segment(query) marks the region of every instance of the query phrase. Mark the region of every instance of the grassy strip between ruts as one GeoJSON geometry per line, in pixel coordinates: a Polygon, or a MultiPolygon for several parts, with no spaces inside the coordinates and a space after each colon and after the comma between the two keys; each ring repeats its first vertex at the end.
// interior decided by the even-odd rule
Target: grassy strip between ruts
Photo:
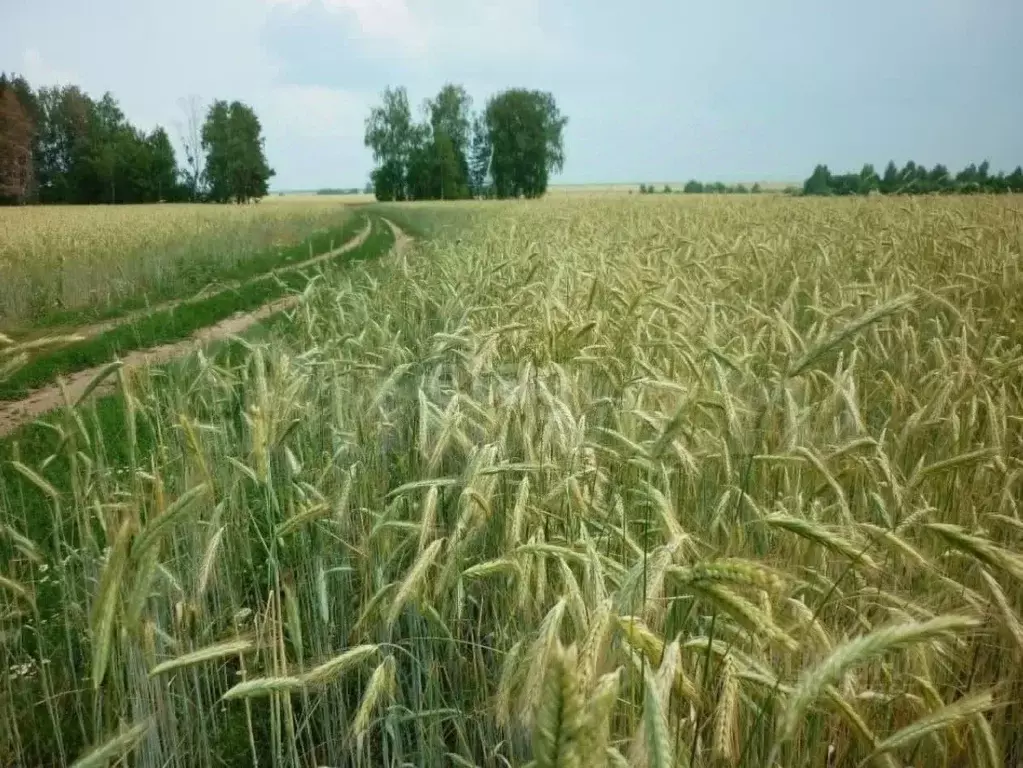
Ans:
{"type": "MultiPolygon", "coordinates": [[[[121,354],[181,340],[236,313],[251,311],[290,292],[301,291],[311,279],[310,274],[301,270],[276,275],[273,279],[255,280],[234,289],[225,290],[206,298],[150,314],[91,338],[71,344],[32,360],[0,384],[0,400],[15,400],[25,397],[31,390],[52,382],[59,375],[77,372],[115,360],[121,354]]],[[[359,246],[338,256],[335,261],[351,261],[379,256],[392,246],[394,239],[389,227],[375,216],[372,220],[373,228],[368,238],[359,246]]]]}
{"type": "Polygon", "coordinates": [[[32,328],[63,327],[112,320],[153,305],[194,296],[211,285],[245,281],[265,275],[273,270],[310,259],[339,247],[356,236],[364,226],[366,219],[364,215],[350,212],[340,225],[315,232],[303,240],[287,247],[264,249],[226,269],[208,263],[196,262],[181,273],[172,285],[172,290],[152,292],[145,295],[129,298],[109,306],[69,310],[59,310],[49,313],[33,322],[32,328]]]}
{"type": "MultiPolygon", "coordinates": [[[[68,424],[64,410],[58,410],[0,440],[0,504],[5,504],[11,509],[19,509],[27,530],[35,542],[50,542],[54,523],[52,499],[36,485],[12,468],[11,461],[18,461],[30,467],[46,467],[47,481],[63,492],[71,488],[67,453],[55,424],[68,424]]],[[[120,390],[93,398],[81,416],[96,439],[102,439],[104,459],[109,466],[122,467],[129,464],[128,446],[132,437],[137,441],[135,452],[137,456],[147,455],[155,443],[151,425],[146,418],[137,418],[129,435],[124,395],[120,390]]],[[[361,246],[340,256],[345,262],[375,258],[386,252],[394,242],[393,233],[379,217],[372,217],[372,233],[361,246]]],[[[233,338],[211,343],[212,355],[219,363],[229,367],[246,358],[250,349],[244,341],[233,338]]],[[[244,338],[262,338],[288,319],[282,314],[275,314],[245,332],[244,338]]],[[[188,365],[188,360],[174,360],[159,367],[188,365]]]]}
{"type": "Polygon", "coordinates": [[[448,208],[436,205],[397,203],[375,203],[368,206],[370,212],[381,215],[395,223],[401,230],[418,239],[432,239],[445,232],[460,231],[470,226],[474,217],[483,211],[487,211],[490,203],[481,201],[475,204],[476,208],[471,208],[465,203],[448,208]]]}

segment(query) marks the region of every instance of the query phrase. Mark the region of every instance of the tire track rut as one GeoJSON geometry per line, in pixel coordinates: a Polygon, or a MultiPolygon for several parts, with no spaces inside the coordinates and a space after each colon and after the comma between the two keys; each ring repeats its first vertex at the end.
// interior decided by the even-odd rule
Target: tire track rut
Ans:
{"type": "MultiPolygon", "coordinates": [[[[295,306],[299,300],[299,295],[290,295],[267,303],[250,312],[238,313],[197,331],[184,340],[128,352],[119,359],[124,368],[136,368],[161,364],[182,357],[204,345],[236,336],[273,315],[295,306]]],[[[33,391],[25,397],[16,401],[0,401],[0,438],[7,436],[43,415],[65,405],[65,392],[69,401],[76,404],[81,400],[96,377],[109,366],[110,362],[61,377],[63,392],[59,383],[54,383],[33,391]]],[[[343,254],[360,246],[369,236],[371,225],[370,220],[360,234],[337,249],[276,272],[278,273],[308,267],[343,254]]],[[[393,255],[403,252],[412,239],[388,219],[381,219],[390,227],[395,239],[389,253],[393,255]]],[[[110,392],[116,387],[115,380],[109,377],[89,394],[94,396],[110,392]]]]}

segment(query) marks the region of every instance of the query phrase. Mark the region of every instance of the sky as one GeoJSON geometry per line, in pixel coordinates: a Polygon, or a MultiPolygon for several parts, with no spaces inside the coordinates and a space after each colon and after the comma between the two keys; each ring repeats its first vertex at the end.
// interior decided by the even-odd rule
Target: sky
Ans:
{"type": "Polygon", "coordinates": [[[1009,170],[1023,162],[1023,49],[1017,42],[1023,23],[1023,1],[1013,0],[770,0],[332,0],[0,0],[0,70],[24,74],[34,86],[75,82],[96,98],[111,90],[132,122],[147,129],[161,123],[176,137],[184,120],[183,99],[239,99],[253,105],[263,124],[274,189],[362,186],[373,165],[363,142],[365,118],[385,87],[404,85],[415,108],[447,82],[463,84],[481,109],[488,97],[509,86],[550,90],[569,121],[564,134],[567,162],[556,183],[576,184],[687,180],[790,181],[803,179],[820,162],[841,173],[872,161],[880,170],[889,159],[958,167],[987,158],[995,170],[1009,170]]]}

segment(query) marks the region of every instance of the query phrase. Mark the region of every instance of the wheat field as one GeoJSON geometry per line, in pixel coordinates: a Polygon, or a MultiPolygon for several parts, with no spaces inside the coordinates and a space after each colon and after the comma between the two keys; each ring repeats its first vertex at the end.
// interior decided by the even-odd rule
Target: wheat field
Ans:
{"type": "Polygon", "coordinates": [[[70,313],[100,309],[145,295],[174,296],[176,283],[196,271],[213,273],[231,268],[255,252],[293,245],[313,232],[336,224],[344,218],[343,204],[336,199],[306,197],[299,202],[279,205],[274,197],[259,205],[201,205],[47,206],[0,208],[0,329],[22,328],[57,312],[70,313]]]}
{"type": "Polygon", "coordinates": [[[852,766],[1005,766],[1023,760],[1023,521],[1023,230],[1019,198],[817,200],[587,197],[530,202],[381,207],[383,214],[413,231],[434,233],[406,251],[324,276],[308,289],[290,320],[237,355],[201,355],[162,371],[119,373],[121,398],[68,409],[6,451],[1,498],[0,763],[159,766],[852,766]]]}

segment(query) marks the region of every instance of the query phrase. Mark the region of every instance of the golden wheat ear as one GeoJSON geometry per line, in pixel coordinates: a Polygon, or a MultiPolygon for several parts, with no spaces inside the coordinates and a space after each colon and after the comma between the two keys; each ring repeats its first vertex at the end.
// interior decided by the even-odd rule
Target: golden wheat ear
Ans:
{"type": "Polygon", "coordinates": [[[914,646],[938,639],[945,639],[978,626],[979,622],[969,617],[951,615],[937,617],[928,621],[900,624],[880,629],[849,641],[833,649],[830,654],[817,665],[803,673],[779,721],[779,740],[785,740],[794,736],[806,711],[829,686],[838,682],[847,670],[880,657],[892,650],[914,646]]]}

